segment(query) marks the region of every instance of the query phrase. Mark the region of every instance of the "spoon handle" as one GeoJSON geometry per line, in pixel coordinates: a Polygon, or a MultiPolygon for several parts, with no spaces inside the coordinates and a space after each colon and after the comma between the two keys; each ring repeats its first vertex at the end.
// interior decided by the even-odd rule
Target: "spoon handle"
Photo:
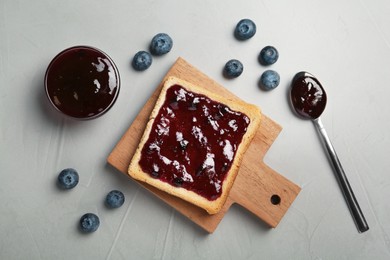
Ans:
{"type": "Polygon", "coordinates": [[[334,167],[335,173],[342,191],[354,220],[360,234],[361,233],[367,231],[369,227],[361,210],[357,200],[355,196],[347,178],[340,162],[333,146],[319,117],[313,120],[314,123],[321,136],[326,149],[329,155],[329,157],[334,167]]]}

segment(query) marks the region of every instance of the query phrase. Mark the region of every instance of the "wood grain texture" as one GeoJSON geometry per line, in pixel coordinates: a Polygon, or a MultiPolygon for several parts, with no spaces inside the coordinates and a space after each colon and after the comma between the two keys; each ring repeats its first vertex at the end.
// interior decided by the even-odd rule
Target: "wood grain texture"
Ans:
{"type": "MultiPolygon", "coordinates": [[[[271,227],[276,227],[298,194],[300,190],[298,186],[264,164],[263,160],[264,156],[282,129],[282,127],[263,114],[263,118],[259,129],[243,158],[238,175],[232,188],[229,196],[224,206],[220,212],[210,216],[206,211],[178,198],[177,198],[144,183],[138,183],[201,227],[211,233],[215,230],[225,214],[233,203],[237,203],[254,214],[271,227]],[[280,199],[280,203],[271,203],[271,197],[275,195],[280,199]]],[[[178,58],[165,77],[141,110],[129,128],[112,151],[107,160],[113,166],[121,172],[127,175],[128,166],[140,140],[146,125],[149,116],[157,99],[165,78],[172,76],[178,77],[192,83],[209,89],[227,97],[239,100],[240,99],[188,63],[183,58],[178,58]]]]}

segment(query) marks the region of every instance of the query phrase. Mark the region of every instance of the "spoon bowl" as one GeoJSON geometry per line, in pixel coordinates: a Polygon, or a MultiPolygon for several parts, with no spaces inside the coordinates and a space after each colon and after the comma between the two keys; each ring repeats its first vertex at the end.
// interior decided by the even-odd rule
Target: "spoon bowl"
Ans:
{"type": "Polygon", "coordinates": [[[293,108],[297,114],[306,119],[314,119],[319,118],[325,109],[327,101],[327,96],[325,91],[320,82],[311,74],[305,71],[301,71],[295,75],[292,82],[290,95],[293,108]]]}
{"type": "Polygon", "coordinates": [[[333,166],[334,171],[342,192],[349,208],[358,230],[360,233],[368,230],[369,228],[364,216],[357,201],[344,171],[333,146],[329,138],[321,121],[320,117],[325,109],[327,100],[327,96],[325,91],[318,79],[308,72],[302,71],[296,74],[292,80],[290,94],[290,98],[292,106],[296,113],[303,118],[312,120],[321,137],[330,160],[333,166]]]}

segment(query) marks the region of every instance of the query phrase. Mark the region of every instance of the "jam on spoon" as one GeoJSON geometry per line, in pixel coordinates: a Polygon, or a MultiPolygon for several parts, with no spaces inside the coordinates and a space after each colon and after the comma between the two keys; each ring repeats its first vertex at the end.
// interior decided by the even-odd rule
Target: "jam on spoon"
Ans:
{"type": "Polygon", "coordinates": [[[291,100],[294,108],[296,112],[300,115],[305,118],[314,119],[318,118],[322,114],[324,110],[326,105],[327,99],[326,93],[317,79],[307,73],[302,72],[295,75],[293,80],[293,84],[291,90],[291,100]]]}
{"type": "Polygon", "coordinates": [[[311,74],[307,72],[299,72],[294,76],[291,86],[290,96],[292,105],[295,111],[302,117],[306,119],[311,119],[319,132],[333,166],[340,186],[359,232],[363,232],[368,231],[369,227],[357,201],[337,155],[320,119],[320,116],[323,112],[326,106],[327,97],[325,91],[319,81],[311,74]]]}
{"type": "Polygon", "coordinates": [[[45,83],[46,93],[53,106],[64,114],[71,117],[79,119],[90,119],[95,118],[103,114],[109,110],[115,102],[119,92],[120,84],[119,73],[114,63],[110,57],[101,51],[95,48],[86,46],[76,46],[67,49],[61,52],[52,60],[47,69],[45,77],[45,83]]]}

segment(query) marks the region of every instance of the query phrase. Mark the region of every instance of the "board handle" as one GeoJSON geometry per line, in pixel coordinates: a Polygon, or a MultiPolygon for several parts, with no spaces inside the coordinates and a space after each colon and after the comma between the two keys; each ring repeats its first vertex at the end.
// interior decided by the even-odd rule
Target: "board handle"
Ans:
{"type": "Polygon", "coordinates": [[[272,228],[276,227],[300,191],[300,187],[290,181],[263,163],[262,161],[257,169],[249,168],[245,164],[240,168],[240,172],[237,177],[234,185],[231,191],[231,196],[233,201],[245,208],[261,219],[272,228]]]}

